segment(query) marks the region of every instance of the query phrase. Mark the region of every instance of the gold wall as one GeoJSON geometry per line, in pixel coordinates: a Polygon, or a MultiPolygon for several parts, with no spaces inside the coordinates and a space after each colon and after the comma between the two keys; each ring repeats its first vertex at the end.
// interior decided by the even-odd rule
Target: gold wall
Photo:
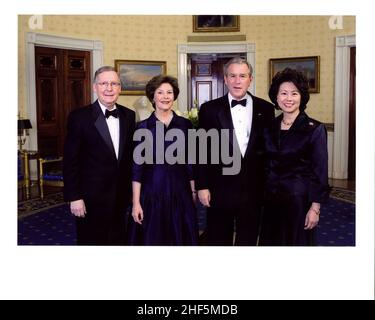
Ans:
{"type": "MultiPolygon", "coordinates": [[[[208,33],[192,33],[192,16],[184,15],[176,15],[156,16],[152,15],[110,16],[93,15],[89,16],[75,15],[43,15],[43,30],[30,30],[28,24],[30,16],[19,16],[18,27],[18,54],[19,66],[18,70],[19,104],[21,116],[26,116],[25,59],[25,32],[36,32],[82,39],[99,40],[103,42],[104,52],[104,65],[114,65],[114,59],[145,60],[156,60],[167,61],[167,73],[177,77],[177,44],[187,42],[187,36],[196,35],[208,35],[208,33]]],[[[246,41],[256,45],[256,95],[268,99],[268,59],[273,58],[292,57],[318,55],[321,57],[320,76],[320,93],[312,94],[307,111],[312,116],[323,122],[333,122],[334,108],[334,64],[335,40],[336,36],[355,34],[355,16],[346,16],[343,20],[343,29],[331,30],[328,25],[329,16],[240,16],[240,32],[226,33],[225,34],[241,34],[246,35],[246,41]]],[[[134,96],[120,96],[119,103],[131,107],[138,97],[134,96]]],[[[223,35],[225,33],[210,33],[211,36],[217,34],[223,35]]]]}

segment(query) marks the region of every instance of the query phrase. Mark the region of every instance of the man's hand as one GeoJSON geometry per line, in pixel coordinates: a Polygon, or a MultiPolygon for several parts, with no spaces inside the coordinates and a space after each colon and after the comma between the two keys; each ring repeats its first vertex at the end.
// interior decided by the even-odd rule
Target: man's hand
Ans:
{"type": "Polygon", "coordinates": [[[86,211],[85,203],[84,203],[83,199],[78,199],[80,200],[71,201],[70,204],[70,210],[73,215],[77,217],[85,217],[86,211]]]}

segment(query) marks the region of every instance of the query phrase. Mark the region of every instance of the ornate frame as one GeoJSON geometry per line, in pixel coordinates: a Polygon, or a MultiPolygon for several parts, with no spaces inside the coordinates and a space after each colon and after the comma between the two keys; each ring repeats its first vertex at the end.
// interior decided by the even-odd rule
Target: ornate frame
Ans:
{"type": "Polygon", "coordinates": [[[271,83],[273,77],[277,72],[282,70],[287,67],[293,68],[298,70],[305,74],[309,82],[309,93],[320,93],[320,56],[308,56],[306,57],[296,57],[273,59],[269,59],[269,83],[271,83]]]}
{"type": "Polygon", "coordinates": [[[240,20],[238,15],[193,15],[193,32],[233,32],[240,31],[240,20]]]}
{"type": "Polygon", "coordinates": [[[130,60],[115,60],[115,69],[119,74],[121,82],[121,95],[145,95],[145,87],[148,81],[154,76],[161,74],[166,75],[167,69],[165,61],[152,61],[130,60]]]}

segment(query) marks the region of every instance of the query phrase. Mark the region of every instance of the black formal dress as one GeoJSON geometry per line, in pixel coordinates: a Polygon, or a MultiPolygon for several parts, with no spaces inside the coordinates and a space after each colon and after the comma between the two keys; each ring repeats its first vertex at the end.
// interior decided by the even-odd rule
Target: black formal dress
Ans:
{"type": "Polygon", "coordinates": [[[64,195],[65,201],[84,200],[87,212],[85,218],[76,218],[77,234],[77,245],[124,245],[126,240],[125,212],[131,201],[131,179],[132,151],[133,145],[132,141],[135,124],[135,113],[129,109],[117,104],[119,123],[119,154],[117,159],[106,120],[97,100],[91,105],[73,110],[68,117],[67,128],[67,133],[64,150],[64,195]]]}
{"type": "MultiPolygon", "coordinates": [[[[253,109],[250,136],[245,154],[241,158],[241,169],[239,173],[234,175],[223,175],[223,168],[231,166],[224,163],[220,157],[218,164],[210,164],[211,149],[208,145],[208,165],[197,165],[197,173],[196,186],[197,190],[209,189],[211,196],[210,207],[207,208],[206,245],[233,245],[234,227],[236,232],[235,245],[256,245],[259,227],[259,220],[263,198],[264,174],[264,162],[263,133],[264,127],[274,119],[274,105],[249,93],[253,101],[253,109]]],[[[235,147],[239,153],[239,147],[237,142],[233,140],[234,129],[228,97],[226,95],[220,98],[202,104],[199,113],[199,127],[205,130],[215,129],[219,131],[220,143],[225,139],[229,140],[229,152],[232,156],[235,147]],[[229,129],[229,134],[220,135],[221,129],[229,129]]]]}
{"type": "MultiPolygon", "coordinates": [[[[129,222],[129,236],[128,244],[133,245],[198,245],[198,226],[196,209],[193,201],[190,181],[194,179],[193,170],[192,166],[187,163],[187,145],[188,129],[192,129],[192,125],[190,121],[182,117],[178,116],[174,113],[171,121],[167,127],[158,120],[153,112],[150,117],[142,121],[137,124],[137,129],[147,129],[152,133],[153,145],[153,164],[138,164],[134,162],[133,167],[132,180],[141,183],[141,191],[140,200],[143,211],[144,217],[141,225],[137,223],[131,218],[129,222]],[[165,135],[172,129],[180,129],[184,137],[183,147],[186,149],[184,163],[169,164],[164,158],[164,163],[156,163],[156,144],[161,142],[156,139],[165,139],[165,135]],[[163,137],[157,137],[156,123],[163,125],[163,137]]],[[[165,155],[165,150],[175,143],[176,139],[172,141],[164,141],[164,148],[162,151],[165,155]]],[[[136,145],[141,144],[140,140],[136,145]]]]}
{"type": "Polygon", "coordinates": [[[276,118],[270,127],[265,129],[266,167],[266,197],[259,245],[313,245],[316,228],[309,230],[304,230],[305,219],[312,202],[322,203],[326,201],[329,193],[328,180],[328,168],[327,135],[325,126],[319,122],[307,116],[306,112],[300,112],[289,130],[281,130],[282,115],[276,118]]]}

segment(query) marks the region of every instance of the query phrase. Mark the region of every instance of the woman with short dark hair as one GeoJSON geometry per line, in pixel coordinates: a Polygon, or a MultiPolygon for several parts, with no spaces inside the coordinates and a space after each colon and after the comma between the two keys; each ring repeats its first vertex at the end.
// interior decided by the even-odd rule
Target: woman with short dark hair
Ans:
{"type": "Polygon", "coordinates": [[[150,102],[151,102],[154,109],[156,108],[154,99],[155,91],[163,84],[168,84],[172,87],[174,99],[175,100],[177,99],[180,91],[178,86],[178,82],[177,79],[171,76],[167,75],[158,75],[149,80],[149,81],[146,85],[146,95],[150,102]]]}
{"type": "Polygon", "coordinates": [[[266,198],[260,235],[259,244],[275,246],[282,245],[288,246],[307,245],[313,245],[316,227],[319,221],[320,205],[327,199],[329,191],[328,182],[328,168],[327,135],[325,126],[318,121],[309,117],[304,111],[309,100],[308,81],[302,73],[292,69],[286,68],[274,76],[269,92],[269,96],[276,109],[281,109],[282,112],[264,132],[266,156],[267,161],[266,170],[266,198]]]}

